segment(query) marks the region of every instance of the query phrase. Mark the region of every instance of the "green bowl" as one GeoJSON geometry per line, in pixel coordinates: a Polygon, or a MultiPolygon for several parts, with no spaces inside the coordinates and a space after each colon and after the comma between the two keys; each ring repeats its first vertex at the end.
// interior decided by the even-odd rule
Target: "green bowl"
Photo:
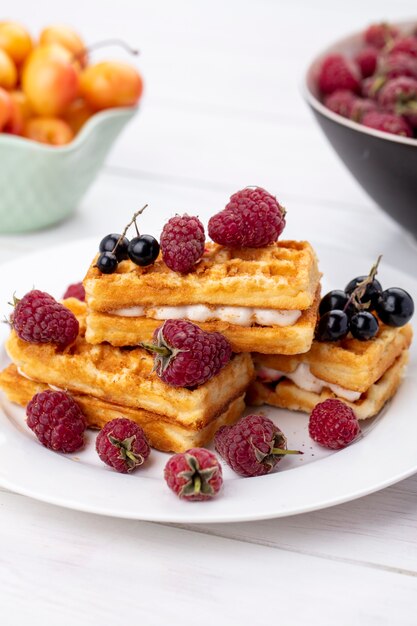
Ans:
{"type": "Polygon", "coordinates": [[[137,107],[106,110],[93,115],[86,123],[72,142],[62,147],[55,147],[7,134],[0,134],[0,233],[20,233],[43,228],[61,221],[72,213],[95,178],[116,138],[126,124],[137,112],[137,107]]]}

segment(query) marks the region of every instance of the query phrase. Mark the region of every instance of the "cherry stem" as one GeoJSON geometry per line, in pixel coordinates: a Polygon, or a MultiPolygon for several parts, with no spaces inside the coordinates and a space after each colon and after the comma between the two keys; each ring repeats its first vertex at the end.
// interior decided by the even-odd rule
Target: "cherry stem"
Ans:
{"type": "Polygon", "coordinates": [[[277,448],[273,448],[271,452],[272,454],[276,455],[303,454],[303,452],[302,451],[294,450],[290,450],[277,448]]]}
{"type": "MultiPolygon", "coordinates": [[[[111,253],[115,253],[116,250],[124,238],[128,230],[133,223],[136,225],[136,220],[139,215],[148,207],[148,204],[145,204],[142,208],[135,212],[131,220],[127,225],[120,236],[115,245],[111,253]]],[[[137,226],[136,227],[136,229],[138,233],[137,226]]]]}
{"type": "Polygon", "coordinates": [[[160,346],[153,344],[145,342],[141,342],[139,345],[145,349],[145,350],[156,353],[164,357],[168,357],[171,356],[172,352],[173,351],[169,350],[166,346],[160,346]]]}
{"type": "Polygon", "coordinates": [[[380,254],[372,267],[367,277],[357,285],[351,294],[343,310],[344,312],[348,309],[349,305],[353,302],[358,311],[369,307],[369,303],[362,303],[361,300],[365,294],[367,288],[373,281],[378,271],[378,267],[382,257],[380,254]]]}
{"type": "Polygon", "coordinates": [[[73,55],[73,61],[77,60],[93,50],[113,45],[118,46],[124,48],[128,52],[133,55],[139,55],[140,51],[134,48],[121,39],[115,38],[109,38],[111,39],[102,40],[94,43],[84,48],[73,55]]]}

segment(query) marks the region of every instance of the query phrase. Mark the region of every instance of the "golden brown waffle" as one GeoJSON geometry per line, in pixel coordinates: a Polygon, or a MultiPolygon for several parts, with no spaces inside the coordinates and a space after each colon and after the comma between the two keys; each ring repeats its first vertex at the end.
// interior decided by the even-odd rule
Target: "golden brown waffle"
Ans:
{"type": "Polygon", "coordinates": [[[255,367],[263,366],[285,372],[293,372],[300,363],[308,363],[311,371],[314,375],[324,381],[335,384],[354,391],[365,392],[374,382],[378,380],[404,350],[408,348],[412,339],[412,328],[409,324],[401,328],[395,328],[383,326],[376,337],[369,341],[360,341],[350,337],[338,342],[322,342],[314,341],[309,352],[296,356],[253,354],[255,367]]]}
{"type": "Polygon", "coordinates": [[[142,409],[165,416],[166,421],[170,420],[187,428],[201,429],[224,412],[232,400],[242,395],[255,373],[250,354],[235,355],[220,372],[205,384],[193,390],[171,387],[162,382],[152,370],[153,358],[141,348],[119,349],[106,344],[92,346],[86,342],[84,335],[85,327],[85,304],[70,298],[66,304],[76,315],[80,322],[80,332],[75,344],[63,351],[53,344],[32,344],[19,339],[13,330],[7,342],[6,348],[12,360],[26,376],[34,380],[77,393],[92,396],[113,404],[142,409]]]}
{"type": "MultiPolygon", "coordinates": [[[[197,323],[203,330],[220,332],[230,341],[233,352],[251,352],[256,351],[264,353],[296,354],[305,352],[309,350],[313,339],[320,296],[320,289],[318,289],[314,303],[300,317],[294,325],[285,327],[273,326],[268,327],[255,325],[250,327],[245,327],[220,321],[197,323]]],[[[162,325],[163,321],[142,317],[118,317],[107,313],[99,312],[89,309],[87,315],[87,322],[86,338],[89,343],[96,344],[106,341],[115,346],[137,345],[143,341],[150,341],[156,328],[162,325]]]]}
{"type": "MultiPolygon", "coordinates": [[[[303,390],[288,379],[284,379],[274,387],[255,381],[250,387],[246,399],[249,404],[267,404],[281,408],[310,413],[317,404],[329,398],[338,397],[328,389],[324,388],[321,393],[317,393],[303,390]]],[[[379,413],[387,401],[394,396],[401,382],[403,372],[408,359],[408,350],[404,350],[378,381],[374,382],[361,396],[355,403],[342,399],[344,403],[350,406],[360,420],[369,418],[379,413]]]]}
{"type": "MultiPolygon", "coordinates": [[[[191,448],[203,446],[211,441],[217,429],[224,425],[232,424],[240,417],[245,407],[243,394],[233,400],[223,412],[206,426],[199,430],[189,429],[166,419],[162,416],[145,410],[119,406],[91,396],[75,393],[71,394],[86,417],[88,426],[92,428],[102,428],[105,424],[113,419],[123,417],[130,419],[141,425],[152,447],[167,452],[183,452],[191,448]]],[[[9,365],[0,375],[0,388],[4,390],[9,400],[25,406],[35,394],[50,388],[46,384],[34,382],[20,376],[15,365],[9,365]]]]}
{"type": "Polygon", "coordinates": [[[309,308],[314,301],[320,277],[316,256],[310,244],[304,241],[280,241],[268,247],[259,249],[231,249],[211,243],[207,243],[205,254],[192,273],[182,275],[169,269],[160,256],[153,265],[141,268],[129,261],[121,262],[114,274],[104,275],[95,266],[95,258],[84,280],[89,309],[105,312],[133,306],[172,306],[196,304],[259,307],[286,310],[304,310],[309,308]]]}

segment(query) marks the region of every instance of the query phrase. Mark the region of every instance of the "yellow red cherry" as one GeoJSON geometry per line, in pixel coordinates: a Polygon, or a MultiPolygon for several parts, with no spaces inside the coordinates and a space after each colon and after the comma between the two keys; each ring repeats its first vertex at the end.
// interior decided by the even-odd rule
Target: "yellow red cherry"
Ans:
{"type": "Polygon", "coordinates": [[[71,103],[65,112],[62,117],[69,125],[76,135],[85,123],[94,113],[94,112],[88,105],[85,100],[79,98],[71,103]]]}
{"type": "Polygon", "coordinates": [[[10,118],[11,112],[11,99],[9,94],[7,91],[0,87],[0,132],[5,127],[8,122],[10,118]]]}
{"type": "Polygon", "coordinates": [[[23,63],[23,62],[31,51],[33,47],[32,39],[28,31],[21,25],[15,22],[7,21],[2,21],[0,24],[0,48],[4,50],[10,57],[17,66],[23,63]]]}
{"type": "Polygon", "coordinates": [[[74,134],[69,125],[64,121],[58,118],[50,117],[39,117],[37,118],[32,118],[26,121],[23,128],[23,136],[27,138],[50,145],[59,146],[69,143],[73,139],[74,134]]]}
{"type": "Polygon", "coordinates": [[[78,73],[73,61],[73,56],[67,49],[56,43],[39,46],[31,53],[24,66],[22,76],[22,87],[35,113],[42,116],[60,116],[65,110],[77,97],[79,88],[79,82],[78,73]]]}
{"type": "Polygon", "coordinates": [[[108,62],[104,61],[90,66],[83,70],[80,76],[80,92],[92,109],[96,111],[114,107],[132,106],[137,103],[141,95],[143,88],[142,78],[134,67],[125,63],[119,62],[108,62]]]}
{"type": "Polygon", "coordinates": [[[10,89],[14,88],[17,82],[18,76],[17,70],[15,65],[13,61],[9,55],[4,50],[0,49],[0,86],[6,89],[10,89]]]}
{"type": "Polygon", "coordinates": [[[87,63],[86,47],[83,41],[76,31],[69,27],[64,25],[50,25],[42,30],[39,39],[41,45],[52,43],[56,43],[61,45],[73,54],[83,68],[87,63]]]}
{"type": "Polygon", "coordinates": [[[6,132],[19,135],[22,134],[24,122],[34,115],[26,95],[21,90],[16,90],[9,92],[11,103],[11,112],[9,120],[5,128],[6,132]]]}

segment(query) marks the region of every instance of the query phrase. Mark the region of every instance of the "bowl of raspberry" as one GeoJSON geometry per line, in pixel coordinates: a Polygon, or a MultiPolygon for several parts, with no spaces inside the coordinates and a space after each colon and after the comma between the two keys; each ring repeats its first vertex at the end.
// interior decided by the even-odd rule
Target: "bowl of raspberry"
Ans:
{"type": "Polygon", "coordinates": [[[338,155],[361,186],[381,208],[417,238],[417,19],[416,22],[391,23],[376,23],[331,45],[314,59],[306,73],[304,91],[307,102],[326,137],[338,155]]]}

